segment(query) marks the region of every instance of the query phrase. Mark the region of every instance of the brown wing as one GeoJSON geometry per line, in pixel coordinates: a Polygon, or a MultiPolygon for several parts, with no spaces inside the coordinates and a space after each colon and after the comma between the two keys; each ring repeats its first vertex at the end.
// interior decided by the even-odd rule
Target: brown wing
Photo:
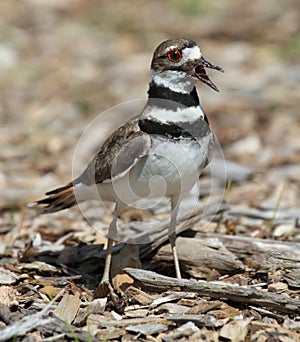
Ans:
{"type": "Polygon", "coordinates": [[[148,135],[140,131],[136,120],[129,122],[112,133],[110,137],[105,141],[101,149],[88,166],[79,178],[77,178],[72,184],[81,182],[88,185],[116,179],[127,173],[138,161],[139,159],[148,154],[148,152],[151,146],[151,139],[148,135]]]}

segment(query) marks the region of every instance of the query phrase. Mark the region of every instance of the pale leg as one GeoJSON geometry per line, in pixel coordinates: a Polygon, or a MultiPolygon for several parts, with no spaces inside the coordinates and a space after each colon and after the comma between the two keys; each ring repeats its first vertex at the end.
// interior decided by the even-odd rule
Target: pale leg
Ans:
{"type": "Polygon", "coordinates": [[[176,230],[177,218],[180,202],[180,196],[174,196],[170,198],[171,200],[171,220],[168,234],[173,256],[175,266],[176,276],[179,279],[181,279],[181,275],[178,257],[176,247],[176,230]]]}
{"type": "Polygon", "coordinates": [[[112,253],[113,243],[114,241],[113,236],[114,238],[117,232],[117,221],[120,215],[120,204],[116,203],[113,215],[113,218],[109,226],[108,235],[107,255],[106,256],[104,271],[101,283],[107,283],[109,282],[110,274],[111,263],[112,253]]]}
{"type": "Polygon", "coordinates": [[[113,246],[114,238],[117,232],[117,221],[121,213],[121,206],[117,203],[116,203],[113,215],[113,218],[109,226],[108,234],[108,238],[107,253],[105,262],[104,271],[101,282],[99,284],[94,293],[94,298],[102,298],[108,296],[110,296],[113,300],[117,300],[117,296],[114,291],[110,283],[110,273],[112,254],[112,250],[113,246]]]}

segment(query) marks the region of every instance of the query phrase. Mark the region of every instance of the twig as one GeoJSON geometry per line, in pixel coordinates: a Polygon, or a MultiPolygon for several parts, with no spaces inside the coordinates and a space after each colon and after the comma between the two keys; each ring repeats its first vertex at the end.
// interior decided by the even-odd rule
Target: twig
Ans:
{"type": "Polygon", "coordinates": [[[208,283],[203,281],[193,281],[181,279],[177,279],[160,275],[154,272],[130,268],[125,268],[124,271],[134,278],[142,288],[144,288],[158,292],[164,292],[168,290],[176,290],[196,292],[204,296],[208,296],[214,298],[229,300],[241,303],[245,303],[257,306],[271,308],[283,313],[292,314],[300,314],[300,300],[293,299],[286,296],[268,292],[249,287],[235,285],[219,282],[212,282],[208,283]]]}

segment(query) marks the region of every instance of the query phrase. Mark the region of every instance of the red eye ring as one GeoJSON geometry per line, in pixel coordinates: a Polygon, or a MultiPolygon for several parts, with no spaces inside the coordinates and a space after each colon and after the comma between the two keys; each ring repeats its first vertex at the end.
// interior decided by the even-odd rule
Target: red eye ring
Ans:
{"type": "Polygon", "coordinates": [[[168,59],[172,62],[173,62],[177,63],[178,62],[182,59],[182,55],[181,51],[177,49],[172,49],[174,50],[170,50],[167,55],[168,59]]]}

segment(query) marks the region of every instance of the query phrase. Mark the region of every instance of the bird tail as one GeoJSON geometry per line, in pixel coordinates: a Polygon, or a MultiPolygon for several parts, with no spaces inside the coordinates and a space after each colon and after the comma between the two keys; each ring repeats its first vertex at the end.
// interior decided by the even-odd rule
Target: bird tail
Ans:
{"type": "Polygon", "coordinates": [[[37,209],[36,214],[37,215],[57,212],[58,211],[69,208],[77,204],[77,203],[74,191],[74,187],[72,183],[70,183],[62,187],[57,188],[46,193],[46,197],[40,200],[28,204],[29,207],[37,209]]]}

